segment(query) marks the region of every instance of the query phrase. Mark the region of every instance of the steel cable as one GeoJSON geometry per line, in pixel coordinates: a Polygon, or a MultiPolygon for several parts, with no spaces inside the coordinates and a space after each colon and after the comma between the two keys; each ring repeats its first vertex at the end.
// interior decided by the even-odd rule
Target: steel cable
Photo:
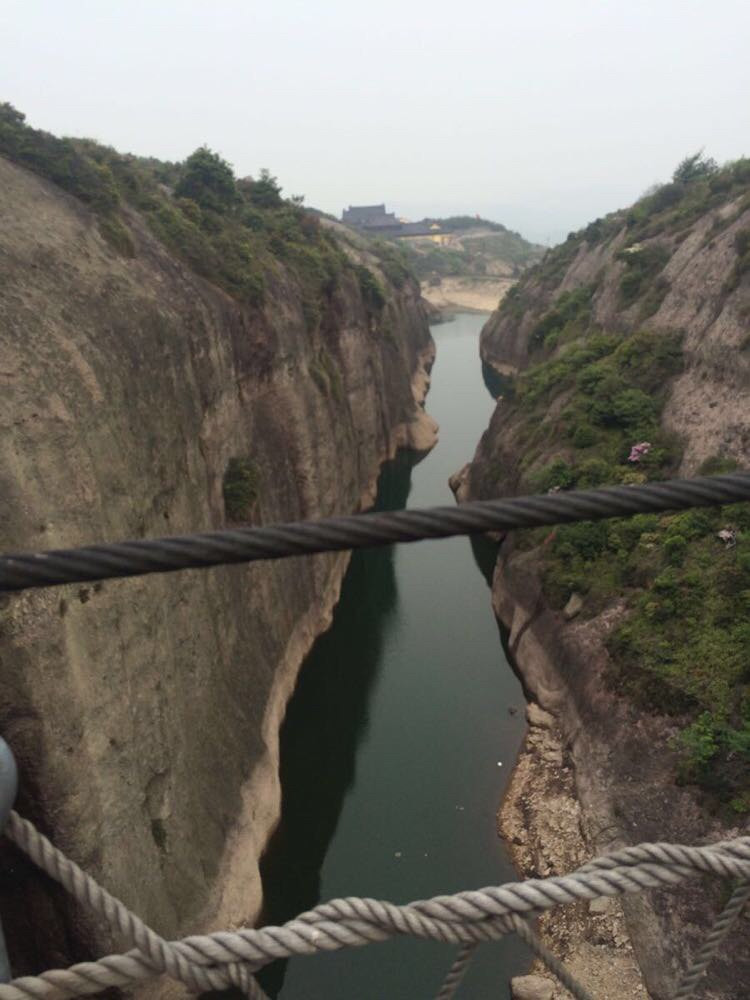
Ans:
{"type": "Polygon", "coordinates": [[[0,555],[0,591],[12,591],[75,582],[83,582],[352,549],[488,532],[504,532],[514,529],[732,503],[750,499],[750,473],[740,472],[726,475],[513,498],[470,502],[458,506],[371,513],[326,518],[316,521],[245,527],[230,530],[96,545],[34,553],[0,555]]]}

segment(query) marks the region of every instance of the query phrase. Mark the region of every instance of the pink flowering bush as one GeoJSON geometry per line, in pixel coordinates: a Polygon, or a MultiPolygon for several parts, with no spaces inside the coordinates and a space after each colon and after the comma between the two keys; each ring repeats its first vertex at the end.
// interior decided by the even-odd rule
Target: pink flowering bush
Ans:
{"type": "Polygon", "coordinates": [[[650,442],[641,442],[632,446],[628,459],[629,462],[634,463],[639,462],[642,457],[648,453],[651,447],[650,442]]]}

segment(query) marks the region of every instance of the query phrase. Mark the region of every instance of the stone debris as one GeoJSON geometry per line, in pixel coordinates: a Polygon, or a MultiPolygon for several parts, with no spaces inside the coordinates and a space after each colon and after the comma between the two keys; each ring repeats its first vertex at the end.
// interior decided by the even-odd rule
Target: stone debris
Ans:
{"type": "Polygon", "coordinates": [[[544,977],[536,975],[520,976],[511,979],[511,993],[513,1000],[552,1000],[554,993],[554,985],[552,981],[544,977]]]}
{"type": "Polygon", "coordinates": [[[571,595],[563,610],[563,617],[568,621],[577,616],[583,608],[584,604],[583,598],[578,594],[574,592],[571,595]]]}
{"type": "MultiPolygon", "coordinates": [[[[580,806],[576,794],[573,762],[567,753],[563,737],[554,717],[532,702],[527,707],[528,730],[525,745],[518,759],[498,817],[498,829],[508,846],[521,878],[561,875],[576,869],[596,853],[585,840],[580,806]]],[[[535,923],[541,938],[597,1000],[620,1000],[624,997],[646,1000],[647,994],[627,935],[620,901],[616,899],[599,899],[555,909],[542,915],[535,923]]],[[[527,976],[517,977],[510,982],[513,999],[570,1000],[570,994],[549,973],[544,964],[536,961],[527,976]],[[528,982],[544,992],[523,992],[528,982]]]]}
{"type": "Polygon", "coordinates": [[[717,537],[724,542],[726,547],[729,548],[736,546],[737,534],[736,530],[729,528],[724,528],[717,533],[717,537]]]}
{"type": "Polygon", "coordinates": [[[529,725],[535,727],[546,729],[551,729],[555,723],[554,717],[531,701],[527,706],[526,713],[526,718],[529,725]]]}

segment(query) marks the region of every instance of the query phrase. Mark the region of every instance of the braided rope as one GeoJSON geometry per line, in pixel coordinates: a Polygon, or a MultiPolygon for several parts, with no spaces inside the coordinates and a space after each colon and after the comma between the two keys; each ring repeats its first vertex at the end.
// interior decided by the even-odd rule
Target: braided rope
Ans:
{"type": "MultiPolygon", "coordinates": [[[[593,1000],[590,994],[575,978],[563,963],[549,950],[532,930],[526,921],[514,914],[507,918],[509,930],[513,930],[577,1000],[593,1000]]],[[[478,945],[467,945],[460,948],[435,1000],[453,1000],[456,991],[476,953],[478,945]]]]}
{"type": "MultiPolygon", "coordinates": [[[[60,851],[28,821],[11,810],[5,833],[18,846],[45,872],[60,883],[79,901],[104,918],[112,929],[121,935],[135,950],[119,968],[109,969],[101,963],[85,963],[77,969],[75,976],[95,987],[93,993],[112,985],[122,985],[132,979],[140,979],[163,973],[181,981],[193,991],[220,990],[234,985],[256,1000],[263,1000],[264,995],[237,957],[218,969],[204,967],[211,961],[198,952],[185,951],[159,937],[120,901],[109,893],[60,851]]],[[[64,991],[68,985],[68,969],[45,974],[43,978],[64,991]]],[[[37,991],[33,985],[21,986],[27,978],[33,980],[38,977],[26,977],[14,983],[21,989],[27,988],[25,995],[34,997],[56,995],[37,991]]],[[[89,989],[80,990],[74,992],[93,992],[89,989]]]]}
{"type": "MultiPolygon", "coordinates": [[[[166,942],[57,849],[27,821],[12,812],[6,832],[47,874],[59,881],[81,902],[87,904],[134,947],[131,951],[0,985],[0,1000],[57,1000],[96,993],[109,986],[123,986],[166,973],[194,990],[221,989],[233,984],[255,1000],[264,997],[251,973],[274,959],[361,946],[404,934],[462,946],[443,987],[452,979],[454,992],[478,942],[496,940],[514,929],[579,1000],[591,998],[533,934],[524,921],[560,904],[679,884],[686,879],[705,872],[750,881],[750,836],[705,847],[688,847],[666,844],[644,844],[600,858],[570,874],[435,897],[401,906],[377,900],[349,897],[324,903],[282,926],[192,936],[181,941],[166,942]]],[[[721,927],[710,935],[712,943],[729,928],[720,918],[721,927]]]]}
{"type": "Polygon", "coordinates": [[[436,997],[435,1000],[452,1000],[476,953],[478,945],[474,944],[468,944],[460,947],[436,997]]]}
{"type": "Polygon", "coordinates": [[[672,1000],[690,1000],[700,979],[717,953],[721,944],[726,937],[750,898],[750,880],[737,885],[728,902],[717,919],[692,964],[685,974],[672,1000]]]}
{"type": "Polygon", "coordinates": [[[455,506],[332,517],[316,521],[241,528],[232,530],[90,546],[82,548],[0,556],[0,592],[72,582],[80,582],[251,561],[455,536],[579,521],[597,520],[633,514],[731,503],[750,499],[750,472],[725,475],[628,486],[613,486],[592,490],[471,502],[455,506]]]}
{"type": "Polygon", "coordinates": [[[577,1000],[593,1000],[591,995],[575,978],[563,963],[546,947],[525,922],[517,917],[513,917],[514,928],[519,935],[542,961],[546,966],[577,1000]]]}

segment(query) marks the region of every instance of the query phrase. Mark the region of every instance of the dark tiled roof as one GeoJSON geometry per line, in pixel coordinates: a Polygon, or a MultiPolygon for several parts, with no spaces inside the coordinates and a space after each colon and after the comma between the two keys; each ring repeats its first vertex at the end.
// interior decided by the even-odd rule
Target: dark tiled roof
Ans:
{"type": "Polygon", "coordinates": [[[420,222],[413,223],[404,223],[400,225],[397,235],[402,236],[431,236],[440,231],[431,229],[430,225],[420,222]]]}
{"type": "Polygon", "coordinates": [[[411,223],[403,223],[398,220],[393,212],[385,212],[385,204],[366,206],[351,206],[342,212],[342,221],[357,228],[374,231],[385,232],[395,236],[425,236],[434,235],[435,230],[431,229],[428,220],[411,223]]]}
{"type": "Polygon", "coordinates": [[[371,218],[382,216],[386,216],[385,207],[384,203],[379,205],[365,206],[351,206],[343,212],[343,221],[354,222],[365,221],[371,218]]]}

